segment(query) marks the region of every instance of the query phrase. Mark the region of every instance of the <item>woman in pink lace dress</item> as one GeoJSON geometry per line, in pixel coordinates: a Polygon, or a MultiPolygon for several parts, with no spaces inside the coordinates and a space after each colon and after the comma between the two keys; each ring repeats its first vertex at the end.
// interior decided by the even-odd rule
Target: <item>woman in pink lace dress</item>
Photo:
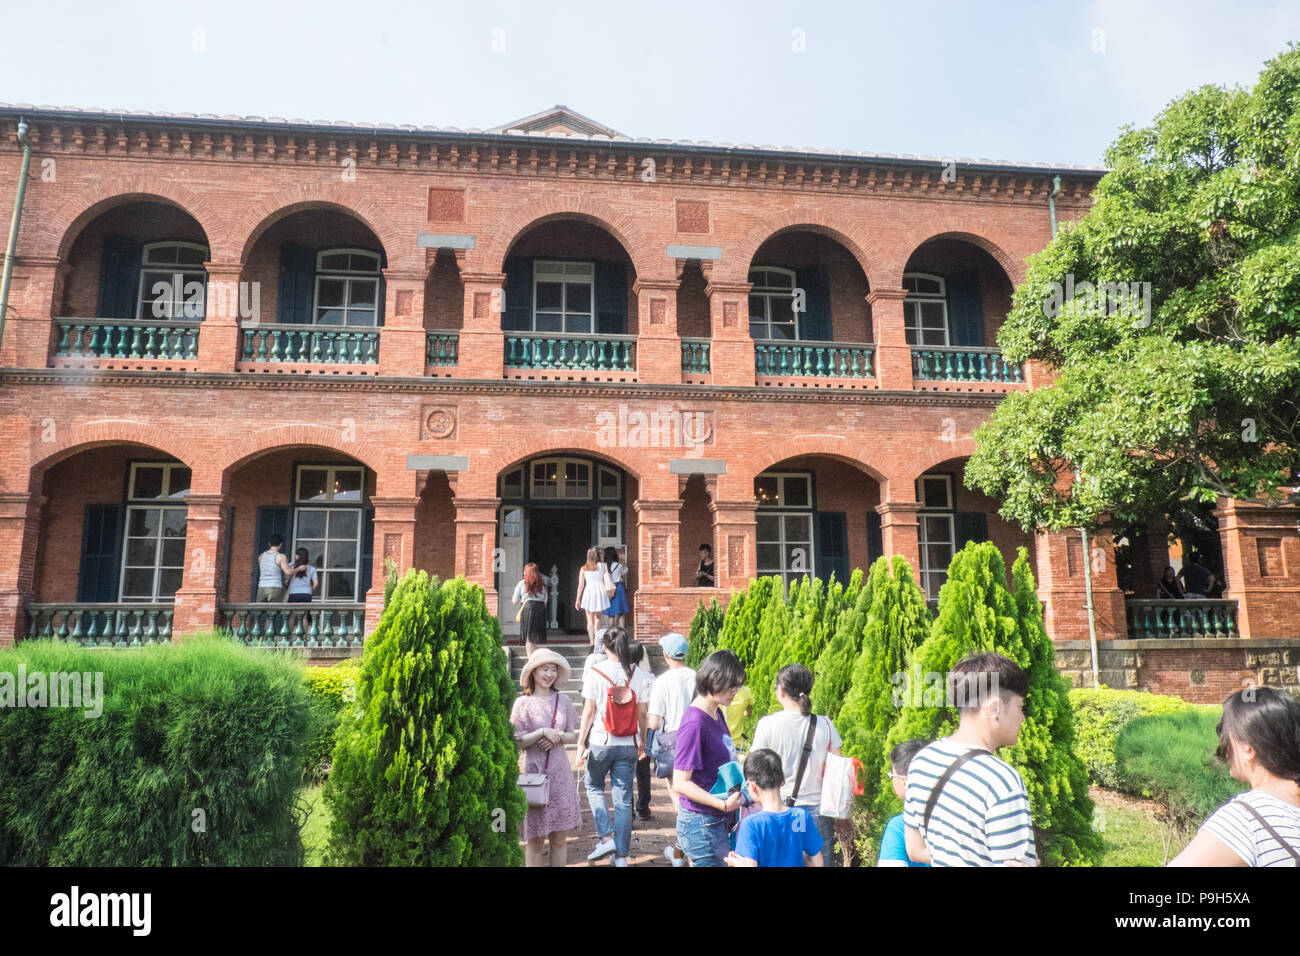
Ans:
{"type": "Polygon", "coordinates": [[[526,841],[525,866],[542,866],[545,843],[550,839],[550,866],[564,866],[567,862],[567,832],[581,825],[575,777],[565,748],[566,744],[577,742],[578,716],[570,699],[556,688],[569,679],[570,667],[562,655],[542,647],[530,656],[523,669],[520,679],[523,692],[514,703],[511,719],[518,745],[525,750],[524,773],[546,773],[549,779],[549,803],[544,807],[530,808],[522,825],[522,838],[526,841]]]}

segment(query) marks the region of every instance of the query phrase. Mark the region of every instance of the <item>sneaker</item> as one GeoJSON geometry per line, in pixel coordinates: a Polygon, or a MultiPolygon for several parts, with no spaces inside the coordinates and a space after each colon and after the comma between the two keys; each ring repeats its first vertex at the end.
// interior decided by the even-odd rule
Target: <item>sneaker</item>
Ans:
{"type": "Polygon", "coordinates": [[[625,857],[619,857],[615,856],[612,861],[612,865],[615,867],[628,867],[628,859],[625,857]]]}
{"type": "Polygon", "coordinates": [[[617,847],[612,837],[600,841],[596,844],[593,850],[587,857],[587,861],[595,861],[614,852],[617,847]]]}
{"type": "Polygon", "coordinates": [[[666,846],[663,851],[664,856],[671,862],[674,867],[684,867],[686,864],[685,854],[679,846],[666,846]]]}
{"type": "Polygon", "coordinates": [[[639,819],[643,821],[654,821],[654,817],[652,813],[648,810],[638,814],[639,819]]]}

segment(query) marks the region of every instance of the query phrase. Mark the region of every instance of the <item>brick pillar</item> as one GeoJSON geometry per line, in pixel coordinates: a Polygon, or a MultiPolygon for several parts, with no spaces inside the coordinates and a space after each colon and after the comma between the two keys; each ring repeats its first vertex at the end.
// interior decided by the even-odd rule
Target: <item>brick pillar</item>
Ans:
{"type": "Polygon", "coordinates": [[[456,510],[455,571],[472,583],[480,585],[484,591],[489,612],[496,612],[498,598],[495,583],[495,556],[499,498],[458,498],[454,500],[456,510]]]}
{"type": "Polygon", "coordinates": [[[220,597],[217,586],[219,564],[224,558],[225,519],[228,503],[222,494],[200,494],[192,492],[187,498],[186,545],[186,559],[181,586],[175,594],[173,635],[179,639],[200,632],[210,631],[221,624],[218,608],[220,597]]]}
{"type": "MultiPolygon", "coordinates": [[[[63,284],[70,267],[56,257],[15,257],[3,342],[0,346],[0,367],[46,368],[55,344],[52,318],[61,307],[63,284]]],[[[5,256],[0,252],[0,267],[5,256]]]]}
{"type": "Polygon", "coordinates": [[[0,647],[10,646],[26,633],[24,605],[35,600],[34,581],[42,508],[45,502],[44,497],[23,492],[0,493],[0,540],[7,542],[7,546],[0,550],[0,647]]]}
{"type": "Polygon", "coordinates": [[[423,325],[425,274],[417,270],[384,269],[385,287],[384,325],[380,333],[379,372],[383,376],[422,377],[425,372],[426,337],[423,325]]]}
{"type": "Polygon", "coordinates": [[[1169,528],[1167,518],[1162,514],[1150,518],[1131,543],[1132,582],[1135,599],[1156,599],[1158,585],[1169,562],[1168,536],[1169,528]]]}
{"type": "Polygon", "coordinates": [[[914,578],[920,583],[919,523],[917,516],[921,506],[918,502],[902,502],[886,501],[877,506],[875,510],[881,515],[883,552],[885,556],[900,555],[906,559],[913,570],[914,578]]]}
{"type": "Polygon", "coordinates": [[[1218,520],[1224,563],[1224,574],[1229,586],[1223,597],[1238,601],[1238,631],[1243,638],[1295,638],[1300,632],[1300,535],[1297,531],[1297,518],[1300,512],[1295,506],[1269,507],[1221,497],[1214,515],[1218,520]]]}
{"type": "Polygon", "coordinates": [[[680,535],[680,499],[665,501],[638,499],[632,504],[637,517],[639,588],[669,587],[674,588],[681,586],[679,539],[680,535]]]}
{"type": "Polygon", "coordinates": [[[638,382],[678,384],[682,382],[680,337],[677,330],[677,291],[680,284],[677,279],[638,278],[632,287],[638,301],[638,331],[636,349],[636,367],[638,382]]]}
{"type": "Polygon", "coordinates": [[[707,275],[706,293],[708,297],[711,322],[711,348],[710,359],[712,383],[718,385],[753,386],[755,382],[755,355],[754,344],[749,332],[748,293],[752,286],[750,283],[733,283],[715,282],[707,275]]]}
{"type": "Polygon", "coordinates": [[[717,586],[720,593],[747,589],[749,578],[757,576],[756,537],[756,505],[752,498],[739,501],[718,500],[714,494],[708,507],[713,516],[715,571],[717,586]]]}
{"type": "MultiPolygon", "coordinates": [[[[1089,634],[1082,540],[1078,529],[1036,535],[1035,543],[1038,595],[1045,605],[1045,625],[1052,640],[1089,640],[1089,634]]],[[[1123,639],[1127,637],[1124,597],[1116,582],[1113,542],[1107,534],[1090,534],[1089,539],[1097,640],[1123,639]]]]}
{"type": "Polygon", "coordinates": [[[906,339],[903,304],[906,297],[906,290],[872,290],[866,298],[871,307],[871,317],[875,340],[874,366],[880,389],[910,391],[913,387],[911,348],[906,339]]]}
{"type": "Polygon", "coordinates": [[[486,379],[499,379],[503,377],[504,335],[501,328],[504,274],[463,272],[464,299],[463,322],[459,340],[459,354],[455,377],[486,379]]]}
{"type": "Polygon", "coordinates": [[[365,616],[367,638],[377,627],[383,614],[386,558],[396,561],[399,578],[413,565],[414,534],[419,497],[396,496],[392,497],[371,497],[370,503],[374,510],[371,580],[365,583],[368,589],[365,594],[366,611],[365,616]]]}
{"type": "Polygon", "coordinates": [[[198,372],[232,372],[242,352],[241,322],[249,324],[274,324],[274,317],[264,313],[256,316],[243,317],[239,315],[239,286],[242,267],[240,263],[223,263],[209,262],[204,264],[208,277],[208,308],[200,327],[198,347],[198,372]]]}

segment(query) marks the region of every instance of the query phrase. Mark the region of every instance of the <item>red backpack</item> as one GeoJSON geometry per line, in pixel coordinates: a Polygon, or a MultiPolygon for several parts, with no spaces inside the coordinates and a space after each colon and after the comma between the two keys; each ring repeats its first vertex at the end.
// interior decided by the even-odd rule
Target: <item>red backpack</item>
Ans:
{"type": "Polygon", "coordinates": [[[604,729],[613,736],[630,737],[637,735],[638,717],[636,695],[629,684],[617,684],[603,672],[593,666],[593,670],[611,684],[607,692],[606,704],[603,721],[604,729]]]}

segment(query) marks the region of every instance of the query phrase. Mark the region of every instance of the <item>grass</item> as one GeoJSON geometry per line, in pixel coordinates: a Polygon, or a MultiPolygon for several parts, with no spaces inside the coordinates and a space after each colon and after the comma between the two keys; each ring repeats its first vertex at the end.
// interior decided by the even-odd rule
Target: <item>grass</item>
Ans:
{"type": "Polygon", "coordinates": [[[305,850],[305,865],[309,867],[325,866],[324,857],[330,829],[330,818],[328,808],[322,799],[323,785],[305,787],[299,791],[300,801],[306,804],[310,811],[301,834],[305,850]]]}
{"type": "Polygon", "coordinates": [[[1150,801],[1139,801],[1114,792],[1095,787],[1090,791],[1098,809],[1094,818],[1101,828],[1105,848],[1099,865],[1105,867],[1160,867],[1179,853],[1194,835],[1196,829],[1182,829],[1168,823],[1157,816],[1157,805],[1150,801]]]}

